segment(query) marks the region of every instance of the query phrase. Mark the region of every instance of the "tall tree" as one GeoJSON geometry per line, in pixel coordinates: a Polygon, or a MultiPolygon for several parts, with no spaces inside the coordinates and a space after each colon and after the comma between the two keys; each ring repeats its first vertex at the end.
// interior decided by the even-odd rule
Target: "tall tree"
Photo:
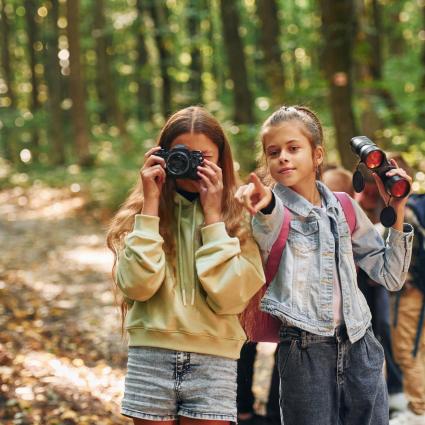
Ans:
{"type": "MultiPolygon", "coordinates": [[[[1,49],[1,67],[3,79],[7,89],[4,96],[9,98],[9,110],[13,110],[16,106],[16,99],[13,87],[13,77],[11,60],[9,39],[10,33],[10,26],[9,17],[6,11],[6,1],[4,0],[1,3],[0,25],[1,49]]],[[[3,137],[1,137],[3,146],[3,150],[5,158],[13,162],[18,162],[18,156],[16,151],[16,147],[12,140],[13,134],[13,130],[6,125],[4,125],[0,132],[3,137]]]]}
{"type": "Polygon", "coordinates": [[[79,25],[80,15],[79,0],[67,0],[67,32],[70,56],[70,94],[72,101],[72,106],[71,110],[76,144],[76,151],[79,164],[83,166],[87,166],[92,165],[93,160],[89,151],[90,138],[89,137],[88,124],[86,120],[87,115],[85,101],[85,95],[83,69],[80,58],[81,53],[80,48],[80,42],[79,25]]]}
{"type": "Polygon", "coordinates": [[[152,65],[150,64],[147,46],[147,39],[145,17],[146,5],[145,7],[146,0],[137,0],[136,6],[137,8],[137,18],[135,22],[136,26],[137,42],[137,71],[136,78],[138,89],[137,93],[138,103],[138,117],[141,121],[153,119],[153,104],[152,75],[152,65]]]}
{"type": "Polygon", "coordinates": [[[383,67],[384,61],[382,51],[382,36],[383,30],[382,26],[381,9],[378,0],[372,0],[364,5],[365,8],[364,15],[366,31],[366,39],[368,46],[368,55],[363,67],[366,78],[372,82],[370,93],[382,99],[390,113],[393,123],[397,125],[402,125],[403,121],[396,102],[390,91],[383,85],[383,67]]]}
{"type": "Polygon", "coordinates": [[[64,164],[66,159],[65,152],[64,121],[61,106],[62,81],[58,57],[58,29],[57,24],[59,17],[59,4],[58,0],[51,0],[49,18],[46,28],[45,37],[46,42],[45,51],[46,58],[45,59],[47,66],[45,70],[46,78],[46,83],[48,87],[48,110],[50,114],[49,125],[50,141],[53,150],[52,155],[52,162],[57,165],[64,164]]]}
{"type": "Polygon", "coordinates": [[[405,0],[397,0],[399,1],[390,2],[385,8],[388,14],[388,21],[386,27],[385,33],[388,38],[388,49],[391,56],[400,56],[404,54],[406,50],[406,44],[405,40],[403,36],[401,21],[400,16],[404,6],[405,0]]]}
{"type": "MultiPolygon", "coordinates": [[[[423,95],[425,92],[425,42],[422,40],[421,61],[421,67],[422,77],[420,83],[420,88],[423,95]]],[[[418,110],[419,112],[417,121],[419,126],[423,128],[425,127],[425,111],[423,107],[424,95],[419,100],[418,110]]],[[[421,7],[422,21],[422,31],[425,31],[425,4],[423,1],[421,7]]]]}
{"type": "Polygon", "coordinates": [[[223,40],[227,56],[229,74],[233,84],[234,94],[233,92],[234,115],[235,122],[243,124],[246,123],[254,123],[253,100],[251,92],[249,88],[247,71],[243,44],[239,32],[239,24],[238,1],[233,1],[229,2],[225,0],[220,0],[220,6],[223,34],[223,40]]]}
{"type": "Polygon", "coordinates": [[[1,16],[0,14],[1,22],[0,31],[1,43],[1,66],[3,73],[3,77],[6,84],[7,90],[5,94],[9,97],[10,101],[10,106],[14,107],[15,103],[15,94],[13,90],[13,77],[11,60],[9,39],[10,33],[10,20],[6,12],[6,1],[4,0],[0,3],[1,5],[1,16]]]}
{"type": "Polygon", "coordinates": [[[272,104],[275,106],[281,105],[285,100],[285,85],[284,70],[281,58],[280,36],[277,5],[275,0],[257,0],[256,2],[258,15],[260,19],[261,34],[260,39],[261,46],[264,53],[264,61],[265,74],[271,95],[272,104]]]}
{"type": "Polygon", "coordinates": [[[330,90],[330,106],[336,133],[336,141],[342,165],[350,170],[354,167],[355,159],[348,148],[350,139],[358,133],[353,110],[352,75],[352,49],[355,18],[353,0],[320,0],[322,19],[322,30],[324,38],[324,52],[323,57],[324,67],[330,90]]]}
{"type": "MultiPolygon", "coordinates": [[[[425,93],[425,43],[423,39],[422,40],[421,61],[421,67],[422,75],[421,84],[421,88],[425,93]]],[[[422,31],[425,31],[425,2],[422,2],[421,8],[422,18],[422,31]]]]}
{"type": "Polygon", "coordinates": [[[172,89],[171,78],[168,69],[172,62],[171,47],[170,36],[171,38],[170,30],[168,26],[168,9],[166,3],[162,1],[149,1],[148,8],[152,19],[154,23],[154,35],[159,56],[159,64],[162,81],[162,112],[164,117],[168,117],[172,111],[172,89]]]}
{"type": "Polygon", "coordinates": [[[106,115],[108,119],[115,123],[124,142],[124,151],[130,151],[132,143],[127,133],[125,119],[117,100],[115,81],[112,70],[112,67],[108,51],[112,46],[112,39],[106,23],[104,7],[104,0],[97,0],[93,4],[94,8],[93,12],[94,16],[93,35],[96,41],[97,69],[97,88],[100,99],[106,111],[106,115]]]}
{"type": "Polygon", "coordinates": [[[201,20],[203,5],[204,7],[203,1],[197,0],[189,0],[188,9],[188,27],[190,39],[190,49],[191,57],[189,86],[190,96],[192,103],[202,103],[202,60],[200,47],[201,41],[201,20]]]}
{"type": "MultiPolygon", "coordinates": [[[[36,19],[37,8],[35,0],[27,0],[26,5],[26,11],[25,16],[26,16],[28,44],[27,43],[28,50],[30,74],[31,78],[31,84],[32,88],[31,93],[30,110],[34,116],[40,109],[39,95],[38,82],[36,70],[37,60],[35,46],[38,41],[39,43],[38,30],[36,19]]],[[[38,161],[39,151],[39,138],[38,129],[35,127],[32,131],[32,156],[35,161],[38,161]]]]}
{"type": "MultiPolygon", "coordinates": [[[[210,24],[208,28],[207,39],[211,40],[211,55],[205,58],[205,62],[210,66],[210,70],[215,86],[214,95],[214,100],[223,98],[225,82],[224,67],[222,66],[223,62],[222,41],[222,28],[220,17],[219,8],[216,2],[209,1],[211,2],[207,2],[208,12],[210,19],[210,24]]],[[[211,93],[205,93],[210,96],[211,96],[211,93]]]]}

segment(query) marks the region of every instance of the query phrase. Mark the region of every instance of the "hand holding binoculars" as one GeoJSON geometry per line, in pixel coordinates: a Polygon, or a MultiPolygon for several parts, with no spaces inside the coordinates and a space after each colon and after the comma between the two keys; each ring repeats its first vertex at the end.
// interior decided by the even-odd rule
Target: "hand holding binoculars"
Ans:
{"type": "MultiPolygon", "coordinates": [[[[404,178],[398,175],[387,176],[387,171],[397,168],[389,162],[383,150],[382,150],[366,136],[358,136],[351,139],[350,144],[353,151],[360,159],[357,169],[353,175],[353,185],[355,192],[361,192],[364,188],[365,184],[363,175],[359,167],[362,162],[371,172],[376,173],[381,180],[388,195],[395,198],[402,198],[407,196],[410,192],[410,182],[404,178]]],[[[391,206],[387,205],[382,211],[380,217],[381,223],[386,227],[392,226],[396,220],[396,215],[395,211],[391,206]]]]}

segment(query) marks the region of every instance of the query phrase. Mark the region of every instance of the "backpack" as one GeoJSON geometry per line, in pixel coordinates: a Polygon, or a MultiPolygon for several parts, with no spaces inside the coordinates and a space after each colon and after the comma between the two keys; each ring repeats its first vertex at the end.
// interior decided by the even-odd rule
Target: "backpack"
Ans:
{"type": "MultiPolygon", "coordinates": [[[[244,324],[244,328],[250,341],[255,342],[279,342],[279,331],[282,323],[279,319],[272,315],[264,312],[259,309],[259,303],[275,276],[278,270],[283,251],[285,247],[289,232],[290,222],[292,217],[290,211],[284,206],[284,219],[278,236],[271,249],[265,268],[266,281],[264,285],[250,301],[246,309],[242,314],[242,321],[244,324]]],[[[333,192],[340,203],[347,221],[350,231],[352,235],[356,225],[356,218],[354,208],[349,196],[344,192],[333,192]]]]}
{"type": "MultiPolygon", "coordinates": [[[[415,252],[409,271],[411,273],[413,280],[413,285],[420,290],[423,296],[423,301],[420,313],[413,351],[412,352],[413,356],[416,357],[418,351],[423,325],[425,318],[425,194],[410,194],[407,204],[407,206],[414,214],[414,222],[412,224],[415,230],[415,236],[418,242],[417,252],[415,252]]],[[[400,290],[397,294],[396,300],[394,320],[394,326],[397,326],[397,315],[401,292],[400,290]]]]}

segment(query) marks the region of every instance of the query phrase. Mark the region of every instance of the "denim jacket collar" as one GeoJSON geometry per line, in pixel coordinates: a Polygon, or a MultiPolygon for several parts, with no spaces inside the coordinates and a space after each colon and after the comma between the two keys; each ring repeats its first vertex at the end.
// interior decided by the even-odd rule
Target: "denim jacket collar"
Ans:
{"type": "MultiPolygon", "coordinates": [[[[313,209],[317,207],[312,204],[303,197],[291,189],[279,183],[274,186],[274,190],[281,200],[284,206],[302,217],[308,217],[311,213],[313,209]]],[[[323,203],[327,210],[332,209],[338,209],[338,200],[330,190],[320,181],[316,181],[316,184],[321,196],[323,203]]]]}

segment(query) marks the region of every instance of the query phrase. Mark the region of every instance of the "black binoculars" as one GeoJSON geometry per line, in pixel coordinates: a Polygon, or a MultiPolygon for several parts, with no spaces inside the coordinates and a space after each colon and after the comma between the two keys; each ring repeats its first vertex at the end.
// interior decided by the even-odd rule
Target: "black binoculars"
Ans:
{"type": "MultiPolygon", "coordinates": [[[[359,156],[361,162],[371,171],[377,174],[383,183],[386,191],[391,196],[397,198],[407,197],[410,192],[410,185],[409,181],[402,177],[397,175],[393,176],[387,176],[386,173],[390,170],[396,168],[388,161],[384,152],[366,136],[358,136],[352,138],[350,142],[351,147],[354,153],[359,156]]],[[[364,178],[358,168],[353,177],[353,186],[356,192],[361,192],[364,188],[364,178]]]]}

